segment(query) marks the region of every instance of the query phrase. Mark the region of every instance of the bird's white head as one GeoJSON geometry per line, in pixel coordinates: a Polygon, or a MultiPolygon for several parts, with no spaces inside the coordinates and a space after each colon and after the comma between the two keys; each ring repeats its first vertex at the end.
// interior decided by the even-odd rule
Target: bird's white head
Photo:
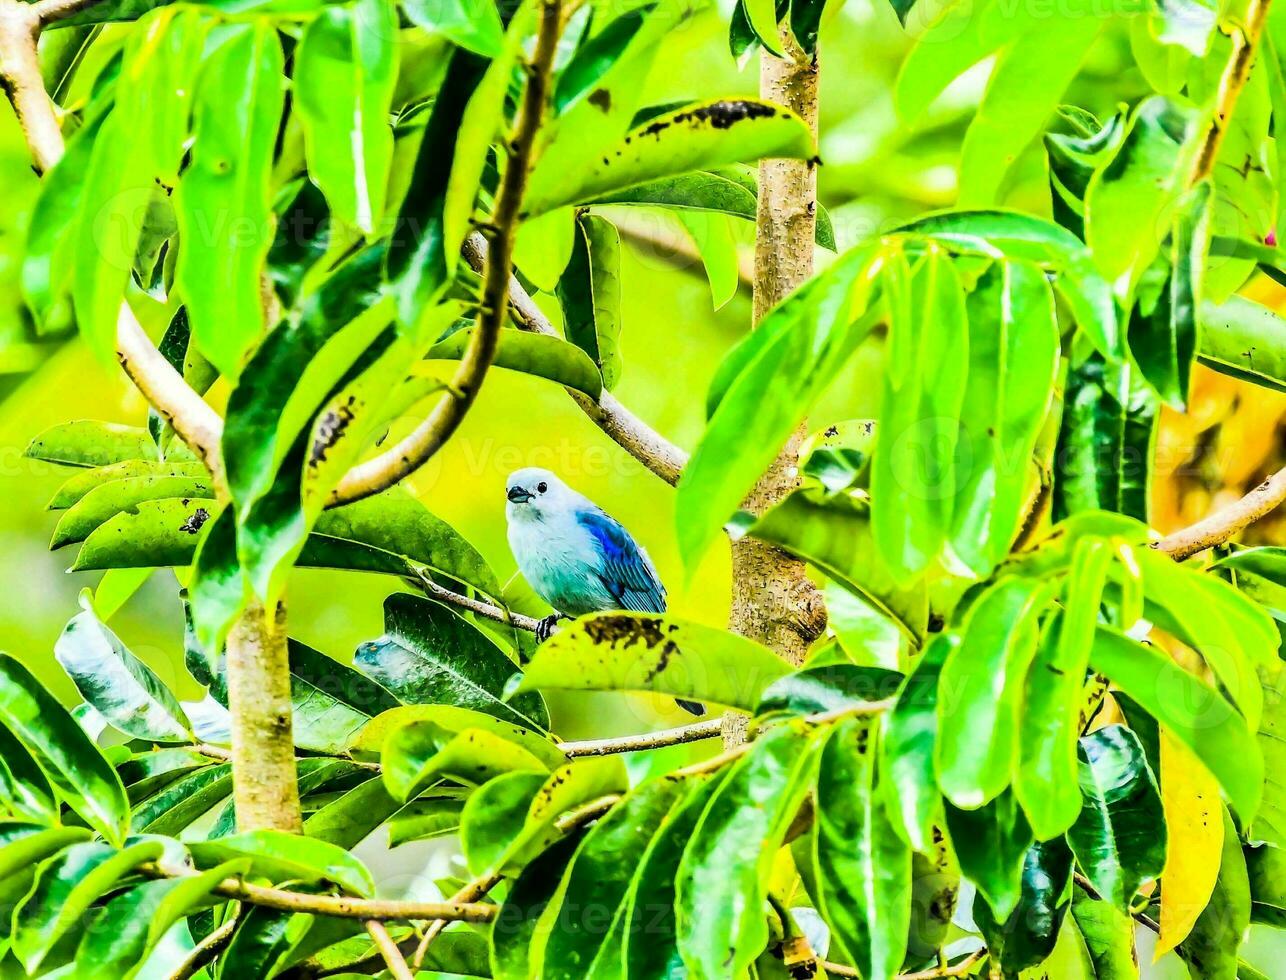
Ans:
{"type": "Polygon", "coordinates": [[[506,514],[509,522],[542,522],[559,513],[573,511],[582,505],[584,498],[551,472],[543,468],[530,467],[515,471],[508,477],[506,492],[507,499],[506,514]]]}

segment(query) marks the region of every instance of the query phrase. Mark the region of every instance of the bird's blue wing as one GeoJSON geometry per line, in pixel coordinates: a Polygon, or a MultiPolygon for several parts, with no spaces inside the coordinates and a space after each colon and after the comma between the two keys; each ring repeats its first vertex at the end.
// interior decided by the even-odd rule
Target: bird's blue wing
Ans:
{"type": "Polygon", "coordinates": [[[577,513],[577,520],[595,540],[603,557],[603,568],[599,575],[605,587],[618,601],[622,609],[639,612],[664,612],[666,608],[666,593],[651,562],[622,525],[604,512],[595,510],[577,513]]]}

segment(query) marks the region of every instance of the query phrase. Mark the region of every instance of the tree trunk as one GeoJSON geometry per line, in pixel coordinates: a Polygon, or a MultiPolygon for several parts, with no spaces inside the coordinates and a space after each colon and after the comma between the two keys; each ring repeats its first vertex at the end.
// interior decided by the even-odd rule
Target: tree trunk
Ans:
{"type": "MultiPolygon", "coordinates": [[[[807,577],[805,564],[766,544],[747,536],[732,545],[733,590],[730,629],[767,645],[793,664],[801,663],[811,643],[824,632],[826,615],[821,593],[807,577]]],[[[812,274],[816,212],[816,175],[814,162],[774,159],[760,163],[754,289],[754,319],[757,324],[766,313],[812,274]]],[[[761,96],[794,110],[817,132],[818,68],[816,57],[809,59],[788,36],[783,37],[790,60],[782,60],[766,52],[761,55],[761,96]]],[[[801,426],[743,503],[743,508],[760,515],[798,487],[798,449],[806,431],[801,426]]]]}
{"type": "Polygon", "coordinates": [[[232,723],[233,794],[238,830],[269,829],[300,833],[302,826],[292,734],[292,715],[284,604],[278,604],[271,618],[257,599],[246,609],[230,633],[227,643],[227,684],[232,723]]]}

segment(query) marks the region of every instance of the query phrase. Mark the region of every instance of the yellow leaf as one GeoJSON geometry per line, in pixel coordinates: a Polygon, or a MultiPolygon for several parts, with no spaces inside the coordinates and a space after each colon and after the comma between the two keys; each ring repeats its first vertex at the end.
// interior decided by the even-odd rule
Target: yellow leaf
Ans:
{"type": "Polygon", "coordinates": [[[1203,764],[1181,743],[1168,734],[1163,727],[1160,740],[1161,791],[1167,834],[1167,855],[1162,877],[1160,931],[1155,954],[1155,960],[1173,949],[1186,938],[1212,895],[1221,864],[1224,830],[1218,784],[1203,764]]]}

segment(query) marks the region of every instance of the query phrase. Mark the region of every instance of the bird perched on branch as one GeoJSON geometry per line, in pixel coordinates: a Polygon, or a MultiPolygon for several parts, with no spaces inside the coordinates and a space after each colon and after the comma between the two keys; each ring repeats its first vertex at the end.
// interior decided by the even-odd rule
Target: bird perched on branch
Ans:
{"type": "MultiPolygon", "coordinates": [[[[666,611],[666,592],[647,553],[620,523],[547,470],[527,467],[511,474],[507,482],[508,540],[521,572],[537,593],[557,611],[539,624],[536,638],[543,643],[559,619],[612,610],[660,613],[666,611]]],[[[695,715],[705,714],[702,704],[676,699],[679,705],[695,715]]]]}

